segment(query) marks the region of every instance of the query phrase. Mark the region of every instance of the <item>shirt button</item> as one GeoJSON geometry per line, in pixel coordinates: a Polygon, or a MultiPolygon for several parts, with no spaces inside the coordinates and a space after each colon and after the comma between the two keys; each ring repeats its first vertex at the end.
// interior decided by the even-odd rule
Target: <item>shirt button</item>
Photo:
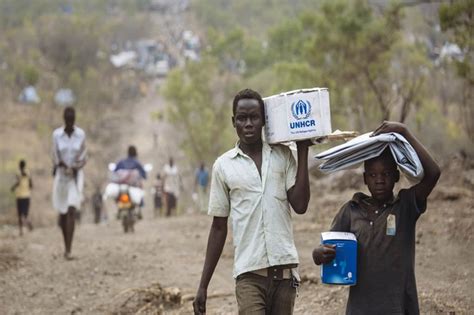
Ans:
{"type": "Polygon", "coordinates": [[[371,220],[370,223],[371,227],[373,224],[373,222],[371,220]]]}
{"type": "Polygon", "coordinates": [[[380,212],[377,210],[374,212],[377,214],[380,212]]]}
{"type": "Polygon", "coordinates": [[[276,277],[278,276],[274,276],[274,279],[278,278],[276,277]]]}
{"type": "Polygon", "coordinates": [[[276,272],[277,270],[275,267],[274,271],[276,272]]]}

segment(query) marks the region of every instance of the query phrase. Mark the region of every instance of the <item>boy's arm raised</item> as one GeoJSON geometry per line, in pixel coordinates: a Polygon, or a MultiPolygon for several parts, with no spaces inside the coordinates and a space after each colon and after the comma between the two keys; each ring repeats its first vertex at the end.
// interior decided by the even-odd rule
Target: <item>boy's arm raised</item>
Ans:
{"type": "Polygon", "coordinates": [[[385,121],[373,132],[372,137],[383,133],[394,132],[398,133],[405,137],[408,142],[413,146],[421,162],[424,169],[424,176],[420,183],[416,184],[414,188],[417,201],[425,201],[435,186],[440,176],[441,171],[438,165],[426,149],[413,135],[408,129],[406,125],[402,123],[396,122],[385,121]]]}

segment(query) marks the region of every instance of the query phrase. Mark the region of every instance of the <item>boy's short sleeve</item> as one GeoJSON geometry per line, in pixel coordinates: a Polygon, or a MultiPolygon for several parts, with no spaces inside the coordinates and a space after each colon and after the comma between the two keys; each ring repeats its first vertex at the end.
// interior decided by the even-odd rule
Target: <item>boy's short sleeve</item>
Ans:
{"type": "Polygon", "coordinates": [[[350,232],[351,226],[351,216],[350,211],[352,206],[350,201],[345,204],[342,207],[334,218],[331,225],[330,230],[330,231],[345,232],[350,232]]]}
{"type": "Polygon", "coordinates": [[[399,193],[399,197],[404,206],[403,208],[407,210],[410,217],[416,221],[426,210],[427,204],[427,199],[421,201],[416,199],[416,196],[414,187],[407,189],[402,189],[399,193]]]}
{"type": "Polygon", "coordinates": [[[219,162],[221,160],[217,160],[213,166],[212,177],[211,181],[209,202],[208,215],[220,217],[228,217],[230,213],[230,203],[229,190],[225,182],[224,175],[225,175],[219,162]]]}

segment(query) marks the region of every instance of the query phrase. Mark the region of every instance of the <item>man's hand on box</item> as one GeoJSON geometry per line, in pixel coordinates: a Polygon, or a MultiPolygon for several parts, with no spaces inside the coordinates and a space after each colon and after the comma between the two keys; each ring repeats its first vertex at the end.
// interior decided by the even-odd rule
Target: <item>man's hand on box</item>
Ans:
{"type": "Polygon", "coordinates": [[[300,149],[308,148],[308,147],[313,145],[314,143],[309,139],[306,140],[296,141],[297,148],[299,149],[302,148],[300,149]]]}

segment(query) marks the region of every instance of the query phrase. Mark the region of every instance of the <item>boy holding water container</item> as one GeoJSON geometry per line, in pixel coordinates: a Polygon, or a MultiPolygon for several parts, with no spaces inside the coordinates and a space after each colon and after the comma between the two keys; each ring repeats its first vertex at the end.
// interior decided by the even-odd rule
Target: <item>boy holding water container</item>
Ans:
{"type": "MultiPolygon", "coordinates": [[[[411,133],[404,124],[393,122],[384,122],[374,131],[373,136],[384,133],[395,132],[401,134],[414,148],[424,168],[424,177],[419,183],[407,189],[400,190],[397,196],[392,191],[400,175],[392,155],[388,148],[378,157],[365,161],[364,166],[364,182],[367,186],[371,196],[358,192],[340,210],[332,222],[330,231],[349,232],[355,234],[357,241],[357,285],[351,286],[345,314],[419,314],[419,309],[414,268],[415,264],[415,228],[417,220],[426,209],[427,198],[438,181],[440,174],[440,168],[425,148],[411,133]]],[[[317,265],[330,263],[335,257],[335,245],[321,245],[313,250],[313,260],[317,265]]]]}

